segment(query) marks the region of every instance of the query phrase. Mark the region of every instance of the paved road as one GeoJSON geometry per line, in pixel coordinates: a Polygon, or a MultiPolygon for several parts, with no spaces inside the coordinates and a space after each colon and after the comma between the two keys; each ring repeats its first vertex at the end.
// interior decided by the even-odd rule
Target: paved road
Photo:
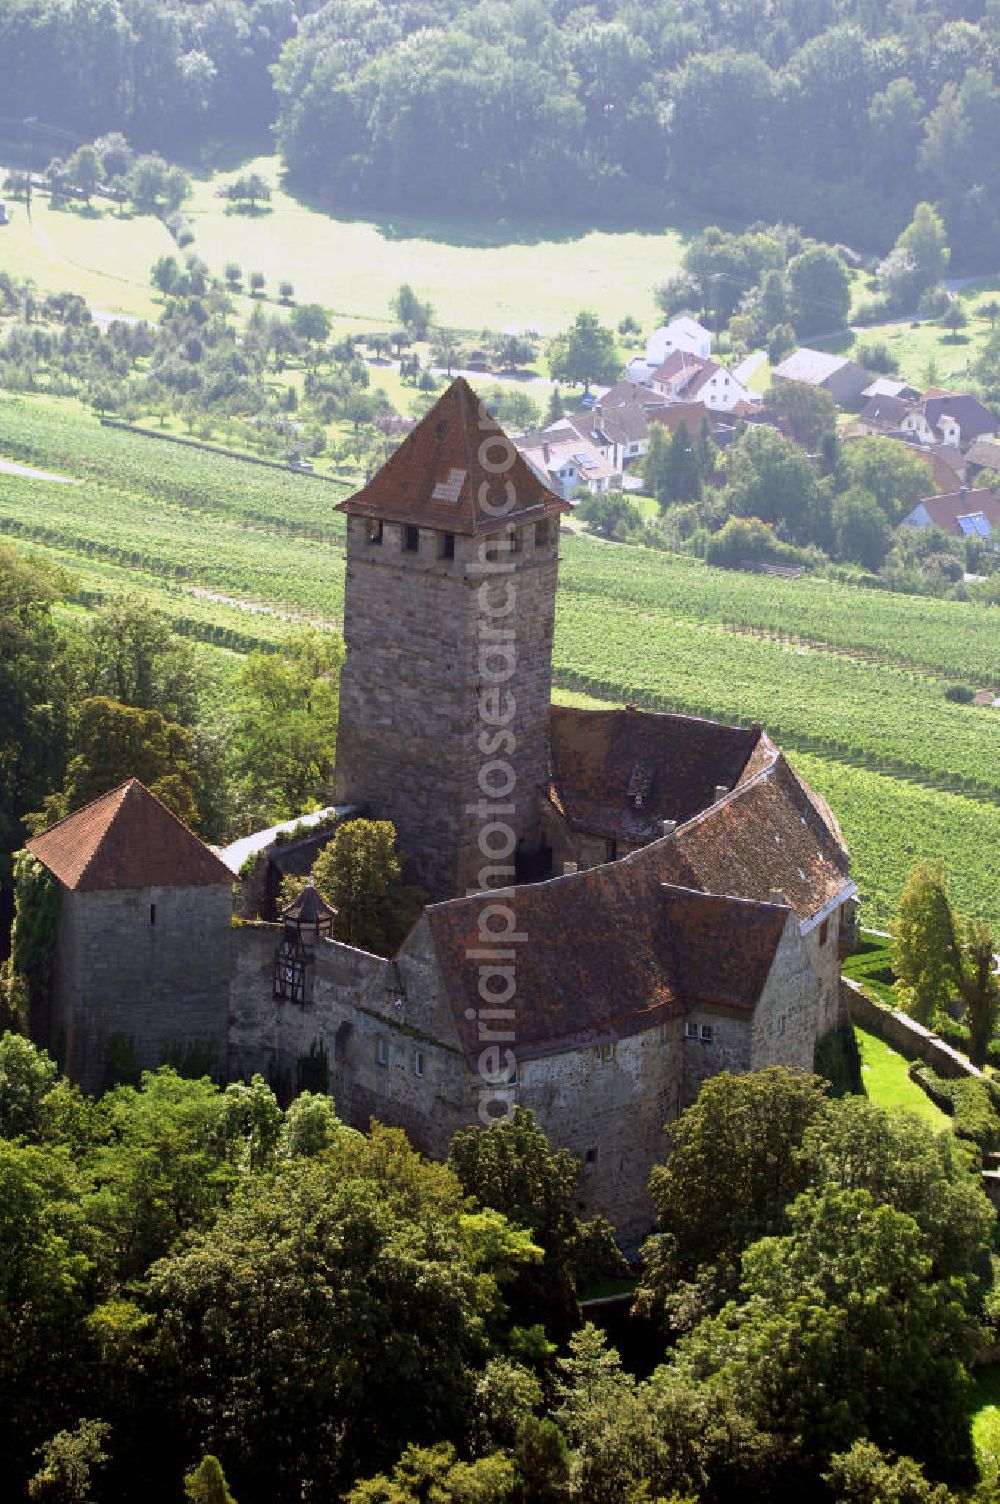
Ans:
{"type": "Polygon", "coordinates": [[[0,458],[0,472],[28,478],[64,484],[80,484],[76,478],[45,471],[0,458]]]}

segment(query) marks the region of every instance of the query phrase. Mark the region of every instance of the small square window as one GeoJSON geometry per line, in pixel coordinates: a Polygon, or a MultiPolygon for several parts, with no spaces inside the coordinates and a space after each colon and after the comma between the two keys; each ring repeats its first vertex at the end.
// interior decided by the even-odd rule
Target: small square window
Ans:
{"type": "Polygon", "coordinates": [[[602,1044],[601,1049],[601,1056],[602,1062],[609,1062],[614,1060],[616,1051],[615,1043],[611,1042],[602,1044]]]}
{"type": "Polygon", "coordinates": [[[451,532],[444,532],[439,535],[439,558],[446,560],[453,560],[455,556],[455,534],[451,532]]]}
{"type": "Polygon", "coordinates": [[[418,526],[410,525],[406,525],[404,529],[404,548],[406,552],[414,553],[419,552],[420,540],[420,531],[418,526]]]}
{"type": "Polygon", "coordinates": [[[388,1067],[388,1049],[386,1040],[380,1037],[377,1041],[376,1050],[376,1056],[377,1064],[381,1067],[388,1067]]]}
{"type": "Polygon", "coordinates": [[[414,1073],[418,1078],[424,1076],[424,1053],[416,1050],[414,1058],[414,1073]]]}
{"type": "Polygon", "coordinates": [[[714,1030],[713,1026],[706,1024],[702,1024],[700,1030],[700,1038],[703,1043],[711,1043],[714,1038],[714,1030]]]}
{"type": "Polygon", "coordinates": [[[698,1025],[694,1021],[688,1020],[685,1026],[685,1037],[688,1039],[698,1039],[698,1025]]]}

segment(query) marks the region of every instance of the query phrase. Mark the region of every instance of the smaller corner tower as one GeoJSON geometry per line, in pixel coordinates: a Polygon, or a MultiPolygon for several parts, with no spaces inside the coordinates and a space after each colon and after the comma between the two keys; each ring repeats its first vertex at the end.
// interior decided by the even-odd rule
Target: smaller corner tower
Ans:
{"type": "Polygon", "coordinates": [[[547,777],[552,645],[560,515],[569,509],[532,471],[465,381],[459,377],[367,485],[339,506],[348,515],[344,624],[346,655],[342,672],[335,797],[338,803],[366,806],[373,816],[392,820],[414,876],[435,900],[453,897],[479,885],[479,874],[489,865],[529,865],[540,844],[537,790],[547,777]],[[507,828],[490,839],[481,833],[492,818],[507,828]]]}

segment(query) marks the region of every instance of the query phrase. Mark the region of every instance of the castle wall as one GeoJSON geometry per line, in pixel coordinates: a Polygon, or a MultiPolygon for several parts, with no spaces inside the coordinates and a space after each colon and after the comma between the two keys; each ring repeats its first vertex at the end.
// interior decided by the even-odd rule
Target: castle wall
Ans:
{"type": "MultiPolygon", "coordinates": [[[[816,1040],[822,1031],[821,987],[811,965],[809,936],[801,937],[795,917],[790,915],[777,949],[771,971],[754,1011],[752,1034],[750,1068],[757,1070],[772,1065],[780,1065],[812,1071],[816,1040]]],[[[835,940],[831,947],[836,957],[835,940]]]]}
{"type": "Polygon", "coordinates": [[[444,1158],[455,1129],[474,1119],[476,1107],[474,1084],[458,1045],[429,945],[415,936],[397,963],[337,942],[321,941],[308,980],[306,1005],[273,998],[273,962],[282,931],[279,925],[256,925],[234,931],[230,1066],[232,1074],[246,1078],[256,1072],[292,1091],[297,1085],[299,1062],[313,1050],[325,1051],[329,1068],[329,1088],[341,1117],[354,1127],[367,1128],[372,1117],[405,1130],[420,1151],[444,1158]]]}
{"type": "Polygon", "coordinates": [[[532,1110],[555,1148],[568,1147],[582,1162],[579,1206],[585,1216],[601,1213],[613,1222],[625,1243],[638,1241],[650,1228],[654,1212],[646,1190],[651,1167],[663,1154],[663,1127],[678,1114],[680,1104],[682,1022],[675,1020],[603,1047],[577,1049],[520,1063],[516,1104],[532,1110]]]}
{"type": "Polygon", "coordinates": [[[106,1085],[109,1047],[115,1034],[131,1044],[140,1069],[156,1068],[173,1049],[196,1045],[212,1051],[213,1068],[223,1076],[227,1071],[231,890],[221,885],[63,893],[56,948],[52,1043],[67,1072],[87,1091],[98,1091],[106,1085]]]}
{"type": "Polygon", "coordinates": [[[842,930],[845,926],[844,906],[840,905],[823,921],[812,925],[802,937],[808,958],[819,984],[817,1035],[821,1035],[846,1020],[847,1015],[842,999],[840,984],[842,930]]]}
{"type": "Polygon", "coordinates": [[[537,789],[546,776],[552,642],[558,549],[557,530],[551,523],[536,547],[534,526],[519,528],[517,553],[500,552],[500,561],[513,563],[513,572],[484,575],[478,561],[485,540],[456,536],[454,559],[439,557],[442,532],[420,527],[418,553],[405,551],[403,527],[385,522],[380,544],[369,543],[366,519],[348,517],[345,617],[346,658],[341,677],[336,801],[370,806],[374,815],[393,820],[414,876],[434,898],[457,896],[474,884],[485,859],[476,846],[484,817],[468,810],[485,797],[477,781],[480,768],[494,757],[511,762],[517,783],[503,802],[515,805],[505,819],[528,848],[538,840],[537,789]],[[504,613],[493,618],[495,631],[514,634],[502,643],[505,657],[482,662],[483,599],[504,613]],[[489,680],[488,672],[506,675],[500,682],[489,680]]]}

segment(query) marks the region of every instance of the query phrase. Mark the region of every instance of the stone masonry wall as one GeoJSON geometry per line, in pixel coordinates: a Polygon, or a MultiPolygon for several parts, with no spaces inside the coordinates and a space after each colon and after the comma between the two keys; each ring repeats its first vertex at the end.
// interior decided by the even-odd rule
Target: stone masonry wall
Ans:
{"type": "Polygon", "coordinates": [[[109,1046],[114,1035],[133,1043],[139,1068],[156,1068],[172,1048],[195,1044],[211,1049],[215,1068],[223,1076],[227,1071],[231,891],[226,885],[63,893],[56,952],[53,1045],[71,1077],[89,1092],[105,1086],[109,1046]]]}
{"type": "MultiPolygon", "coordinates": [[[[821,987],[810,961],[809,948],[800,934],[794,915],[790,914],[776,952],[770,974],[754,1011],[751,1039],[750,1069],[762,1069],[773,1064],[812,1071],[816,1041],[822,1031],[823,1010],[821,987]]],[[[832,943],[833,954],[837,955],[835,938],[832,943]]]]}
{"type": "MultiPolygon", "coordinates": [[[[454,559],[439,558],[442,533],[421,527],[419,553],[405,552],[401,526],[385,523],[381,544],[368,543],[367,520],[350,516],[348,526],[345,614],[346,660],[342,671],[336,785],[336,802],[369,805],[376,816],[393,820],[416,879],[436,898],[456,896],[472,884],[483,863],[476,846],[482,820],[465,809],[482,798],[476,775],[488,755],[511,761],[517,774],[513,815],[505,817],[528,847],[538,839],[536,792],[547,770],[552,638],[558,543],[552,526],[536,548],[534,526],[519,529],[519,552],[500,556],[514,563],[513,574],[494,576],[490,600],[498,606],[514,601],[510,614],[496,618],[497,627],[513,626],[515,710],[507,725],[490,729],[482,719],[479,627],[481,616],[478,594],[484,578],[475,568],[481,540],[457,536],[454,559]],[[496,739],[496,750],[484,755],[477,740],[482,729],[496,739]]],[[[502,716],[509,708],[501,685],[497,709],[502,716]]]]}
{"type": "Polygon", "coordinates": [[[818,1034],[823,1034],[846,1020],[847,1014],[843,1004],[840,987],[841,951],[841,931],[844,918],[843,907],[833,910],[826,921],[809,928],[803,938],[809,960],[820,984],[818,1034]]]}
{"type": "Polygon", "coordinates": [[[652,1225],[653,1209],[647,1191],[650,1168],[664,1154],[663,1128],[679,1111],[681,1072],[681,1023],[675,1020],[605,1046],[578,1049],[520,1063],[517,1104],[532,1109],[555,1147],[567,1147],[583,1164],[579,1207],[585,1216],[601,1213],[613,1222],[624,1242],[635,1245],[652,1225]]]}

